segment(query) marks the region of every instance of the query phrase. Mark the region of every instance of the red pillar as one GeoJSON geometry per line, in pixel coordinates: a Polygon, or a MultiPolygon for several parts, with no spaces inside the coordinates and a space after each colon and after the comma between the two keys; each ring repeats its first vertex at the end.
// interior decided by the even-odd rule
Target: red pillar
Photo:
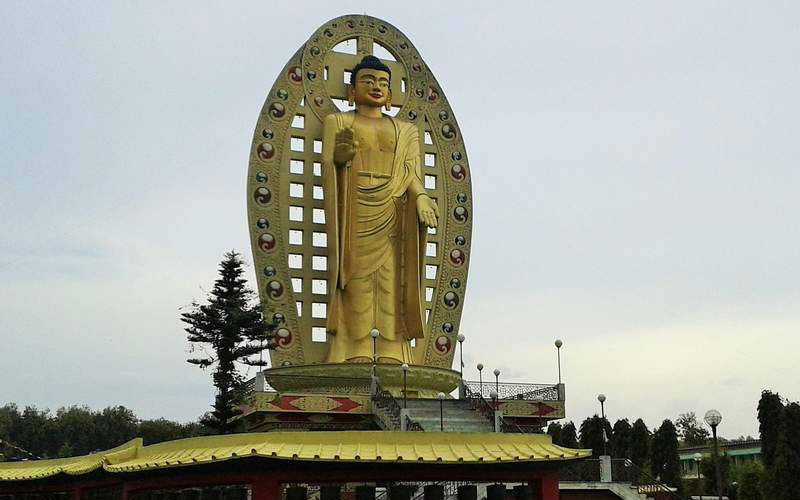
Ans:
{"type": "Polygon", "coordinates": [[[73,500],[82,500],[83,496],[83,488],[80,486],[75,486],[73,492],[73,500]]]}
{"type": "Polygon", "coordinates": [[[281,500],[281,484],[279,478],[273,477],[254,477],[251,483],[251,500],[281,500]]]}
{"type": "Polygon", "coordinates": [[[556,472],[546,472],[534,480],[530,483],[534,491],[534,498],[541,500],[560,500],[559,483],[559,474],[556,472]]]}

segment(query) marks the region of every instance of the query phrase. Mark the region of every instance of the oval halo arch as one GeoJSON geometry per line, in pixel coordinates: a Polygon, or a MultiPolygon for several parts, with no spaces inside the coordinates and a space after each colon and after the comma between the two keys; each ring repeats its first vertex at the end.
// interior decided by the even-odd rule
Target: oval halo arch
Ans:
{"type": "Polygon", "coordinates": [[[415,364],[450,369],[454,356],[465,292],[471,244],[472,200],[470,167],[458,124],[441,87],[409,39],[389,23],[364,15],[347,15],[331,20],[320,27],[286,64],[274,84],[261,111],[251,146],[247,190],[249,228],[259,294],[266,317],[280,322],[277,348],[270,353],[273,367],[323,364],[330,344],[325,328],[330,285],[327,274],[327,246],[321,156],[322,122],[329,113],[347,110],[346,95],[349,70],[366,54],[376,55],[392,69],[392,111],[387,113],[419,127],[424,187],[440,206],[440,227],[429,231],[422,288],[426,312],[426,336],[413,346],[415,364]]]}

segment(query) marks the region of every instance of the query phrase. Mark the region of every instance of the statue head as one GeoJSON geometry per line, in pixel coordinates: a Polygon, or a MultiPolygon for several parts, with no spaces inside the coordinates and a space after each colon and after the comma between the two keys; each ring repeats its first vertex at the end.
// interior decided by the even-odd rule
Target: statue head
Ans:
{"type": "Polygon", "coordinates": [[[391,74],[390,68],[376,57],[368,54],[353,68],[350,77],[350,85],[348,91],[348,100],[352,104],[374,107],[384,106],[387,110],[391,110],[391,92],[390,88],[391,74]]]}

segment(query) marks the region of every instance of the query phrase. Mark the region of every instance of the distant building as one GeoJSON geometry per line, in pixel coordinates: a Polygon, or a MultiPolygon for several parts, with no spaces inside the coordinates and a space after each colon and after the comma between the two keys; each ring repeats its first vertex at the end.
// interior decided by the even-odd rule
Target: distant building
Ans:
{"type": "MultiPolygon", "coordinates": [[[[719,443],[721,455],[723,453],[730,458],[732,467],[738,467],[756,461],[761,462],[761,441],[756,439],[754,440],[730,441],[719,443]]],[[[699,453],[704,457],[708,457],[712,455],[713,451],[713,443],[703,446],[687,447],[679,449],[679,457],[682,476],[688,478],[695,478],[702,475],[698,470],[699,463],[695,459],[695,454],[699,453]]]]}

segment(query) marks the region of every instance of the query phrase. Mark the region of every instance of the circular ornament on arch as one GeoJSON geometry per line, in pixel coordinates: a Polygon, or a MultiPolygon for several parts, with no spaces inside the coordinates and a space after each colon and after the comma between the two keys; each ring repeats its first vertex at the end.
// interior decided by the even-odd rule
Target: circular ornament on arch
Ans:
{"type": "Polygon", "coordinates": [[[274,300],[279,298],[283,295],[284,291],[284,287],[283,287],[282,283],[276,280],[273,280],[268,282],[266,289],[268,297],[274,300]]]}
{"type": "Polygon", "coordinates": [[[260,205],[267,205],[271,201],[272,197],[271,191],[266,187],[261,186],[257,188],[254,192],[254,200],[260,205]]]}
{"type": "Polygon", "coordinates": [[[452,341],[448,336],[442,335],[436,339],[435,344],[435,348],[438,353],[443,355],[449,353],[452,347],[452,341]]]}
{"type": "Polygon", "coordinates": [[[259,248],[263,251],[268,253],[273,251],[276,247],[276,240],[274,236],[270,233],[263,233],[259,238],[259,248]]]}

